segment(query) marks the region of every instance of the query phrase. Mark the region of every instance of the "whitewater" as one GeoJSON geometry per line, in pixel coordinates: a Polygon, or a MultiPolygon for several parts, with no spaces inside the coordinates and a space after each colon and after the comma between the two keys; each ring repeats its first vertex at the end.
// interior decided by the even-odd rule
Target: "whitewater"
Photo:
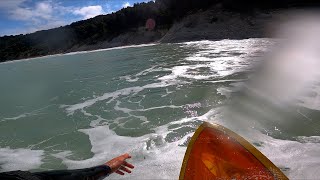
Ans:
{"type": "MultiPolygon", "coordinates": [[[[124,177],[113,175],[105,179],[131,178],[136,179],[177,179],[188,142],[196,129],[204,121],[221,124],[242,135],[263,153],[291,179],[317,179],[320,175],[319,169],[320,165],[320,132],[319,117],[320,101],[318,95],[320,91],[319,82],[314,80],[309,85],[309,92],[295,97],[294,107],[288,110],[277,104],[281,99],[271,103],[266,102],[255,86],[247,83],[257,71],[263,58],[278,41],[271,39],[246,39],[242,40],[198,41],[182,43],[145,45],[51,56],[0,64],[0,81],[1,85],[0,102],[0,171],[21,170],[39,171],[57,169],[70,169],[83,168],[101,164],[114,157],[127,152],[132,155],[131,161],[135,166],[133,173],[124,177]],[[257,94],[254,100],[250,95],[257,94]],[[292,110],[296,113],[292,117],[292,110]],[[288,119],[294,117],[292,121],[288,119]]],[[[259,82],[267,87],[269,79],[259,78],[259,82]]],[[[279,79],[279,84],[286,84],[287,79],[279,79]]],[[[278,71],[287,71],[278,67],[278,71]]],[[[281,91],[272,91],[273,94],[281,91]]]]}

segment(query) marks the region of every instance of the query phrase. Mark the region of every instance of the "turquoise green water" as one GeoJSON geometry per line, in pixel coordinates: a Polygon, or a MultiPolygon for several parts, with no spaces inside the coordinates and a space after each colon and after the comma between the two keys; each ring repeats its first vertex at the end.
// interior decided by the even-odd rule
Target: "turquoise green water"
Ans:
{"type": "MultiPolygon", "coordinates": [[[[217,122],[232,128],[231,124],[236,122],[223,120],[221,113],[228,101],[229,95],[248,77],[247,73],[255,61],[272,41],[266,39],[232,40],[214,42],[206,41],[177,44],[166,44],[116,49],[46,57],[10,63],[0,64],[0,81],[1,85],[0,104],[0,163],[1,171],[19,169],[36,171],[40,170],[88,167],[102,163],[114,156],[127,152],[133,155],[132,161],[137,167],[131,178],[177,178],[187,142],[198,125],[203,121],[217,122]],[[142,169],[149,168],[147,172],[142,169]]],[[[271,122],[263,124],[264,130],[256,129],[261,133],[251,140],[290,176],[297,176],[291,172],[303,167],[318,166],[319,162],[312,153],[319,152],[317,129],[313,131],[305,130],[307,132],[282,128],[280,135],[276,129],[286,125],[271,122]],[[290,162],[291,158],[309,150],[313,150],[299,164],[290,162]],[[306,145],[295,137],[311,137],[315,140],[307,141],[308,149],[300,151],[306,145]]],[[[317,117],[317,111],[313,110],[311,114],[317,117]]],[[[299,177],[311,177],[301,173],[299,177]]],[[[114,175],[109,178],[120,178],[114,175]]]]}

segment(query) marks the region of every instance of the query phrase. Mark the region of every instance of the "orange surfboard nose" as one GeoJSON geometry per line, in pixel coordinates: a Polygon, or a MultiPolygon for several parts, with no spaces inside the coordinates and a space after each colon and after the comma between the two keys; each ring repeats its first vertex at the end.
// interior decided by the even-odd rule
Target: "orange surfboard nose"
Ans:
{"type": "Polygon", "coordinates": [[[248,142],[240,136],[230,130],[219,125],[212,125],[208,123],[203,123],[195,133],[190,142],[187,149],[180,174],[180,180],[207,179],[213,180],[216,179],[222,180],[227,179],[244,179],[248,180],[252,179],[257,180],[279,179],[284,180],[288,179],[274,164],[248,142]]]}

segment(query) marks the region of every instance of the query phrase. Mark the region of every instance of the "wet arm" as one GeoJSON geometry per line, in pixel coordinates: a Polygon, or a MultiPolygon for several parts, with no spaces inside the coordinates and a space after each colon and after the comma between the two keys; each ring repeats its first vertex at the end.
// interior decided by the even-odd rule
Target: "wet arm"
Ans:
{"type": "Polygon", "coordinates": [[[53,180],[96,180],[101,179],[107,176],[112,173],[111,169],[110,167],[105,165],[100,165],[102,166],[98,166],[90,168],[73,170],[60,170],[54,171],[40,172],[34,173],[32,174],[36,176],[40,179],[53,180]]]}

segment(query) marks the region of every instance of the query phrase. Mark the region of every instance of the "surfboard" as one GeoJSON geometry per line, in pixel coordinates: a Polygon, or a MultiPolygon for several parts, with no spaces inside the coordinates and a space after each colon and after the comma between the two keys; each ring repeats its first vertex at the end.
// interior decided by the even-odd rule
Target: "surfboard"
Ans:
{"type": "Polygon", "coordinates": [[[204,180],[208,179],[212,180],[216,179],[223,180],[231,179],[262,180],[288,180],[288,178],[283,174],[279,168],[274,165],[271,161],[252,145],[242,137],[234,132],[218,124],[212,124],[205,122],[197,129],[189,143],[185,154],[180,173],[179,180],[204,180]]]}

